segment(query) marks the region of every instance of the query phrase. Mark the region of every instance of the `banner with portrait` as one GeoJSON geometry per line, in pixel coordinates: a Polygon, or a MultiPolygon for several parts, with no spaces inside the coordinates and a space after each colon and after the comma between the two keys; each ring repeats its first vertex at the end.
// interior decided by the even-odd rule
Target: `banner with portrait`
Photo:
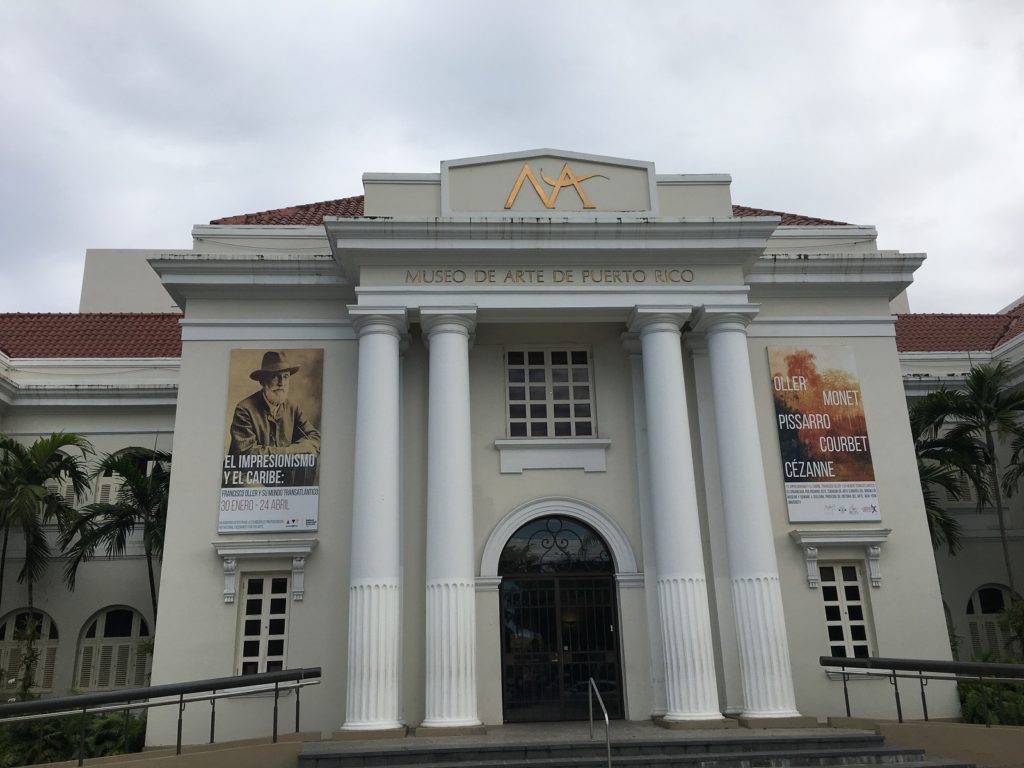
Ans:
{"type": "Polygon", "coordinates": [[[782,455],[784,481],[790,522],[880,521],[877,491],[859,381],[852,349],[844,346],[786,347],[769,346],[768,355],[777,431],[782,455]]]}
{"type": "Polygon", "coordinates": [[[276,532],[281,531],[316,531],[318,526],[320,451],[320,429],[322,406],[323,349],[235,349],[230,351],[227,422],[225,434],[218,525],[218,533],[276,532]]]}

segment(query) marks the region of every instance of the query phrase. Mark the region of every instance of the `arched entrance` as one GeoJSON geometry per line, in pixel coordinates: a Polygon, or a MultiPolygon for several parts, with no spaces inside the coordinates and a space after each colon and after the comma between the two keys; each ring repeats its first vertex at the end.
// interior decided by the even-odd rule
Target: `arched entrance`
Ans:
{"type": "Polygon", "coordinates": [[[586,719],[588,714],[588,679],[594,677],[611,717],[623,716],[618,623],[613,557],[606,543],[593,528],[569,516],[553,515],[533,519],[516,530],[506,542],[499,559],[502,654],[503,710],[505,721],[540,721],[586,719]]]}

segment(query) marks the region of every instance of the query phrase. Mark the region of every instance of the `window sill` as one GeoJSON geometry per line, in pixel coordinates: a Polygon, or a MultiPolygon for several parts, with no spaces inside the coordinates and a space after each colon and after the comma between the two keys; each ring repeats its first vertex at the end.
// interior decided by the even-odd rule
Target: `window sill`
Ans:
{"type": "Polygon", "coordinates": [[[581,469],[585,472],[606,472],[606,452],[611,440],[600,438],[515,438],[496,440],[494,444],[500,455],[500,472],[504,474],[519,474],[528,469],[581,469]]]}

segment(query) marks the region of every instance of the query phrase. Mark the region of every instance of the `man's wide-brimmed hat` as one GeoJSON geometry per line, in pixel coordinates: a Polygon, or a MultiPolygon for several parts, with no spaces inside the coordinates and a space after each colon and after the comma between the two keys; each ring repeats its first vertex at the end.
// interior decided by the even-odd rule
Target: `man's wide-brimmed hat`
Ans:
{"type": "Polygon", "coordinates": [[[250,378],[254,380],[259,381],[265,377],[284,372],[291,374],[295,373],[299,370],[300,366],[296,365],[290,365],[284,351],[266,351],[263,356],[261,367],[250,374],[250,378]]]}

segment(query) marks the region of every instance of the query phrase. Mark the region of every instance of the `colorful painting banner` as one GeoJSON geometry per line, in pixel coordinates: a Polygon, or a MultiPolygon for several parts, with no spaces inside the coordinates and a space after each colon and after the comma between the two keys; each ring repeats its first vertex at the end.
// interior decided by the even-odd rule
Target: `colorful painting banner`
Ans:
{"type": "Polygon", "coordinates": [[[784,481],[790,522],[880,521],[880,512],[860,387],[852,348],[840,346],[801,347],[768,347],[768,355],[777,429],[782,456],[784,481]]]}
{"type": "Polygon", "coordinates": [[[234,349],[230,356],[228,400],[229,404],[221,479],[218,533],[317,531],[318,519],[323,349],[252,350],[234,349]]]}

